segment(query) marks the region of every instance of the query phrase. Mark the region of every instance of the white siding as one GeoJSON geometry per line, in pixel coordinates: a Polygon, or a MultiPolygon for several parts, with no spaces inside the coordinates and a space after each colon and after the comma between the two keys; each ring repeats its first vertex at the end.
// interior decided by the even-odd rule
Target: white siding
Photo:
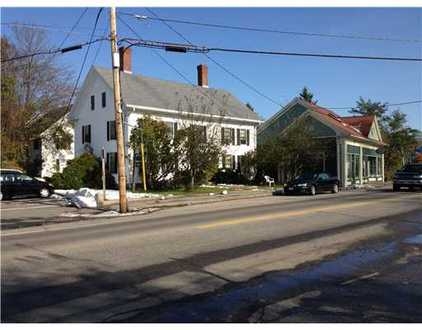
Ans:
{"type": "Polygon", "coordinates": [[[42,162],[41,177],[50,177],[57,171],[56,164],[57,160],[59,160],[59,166],[58,171],[62,172],[64,167],[66,167],[67,161],[74,158],[74,131],[72,126],[66,118],[64,121],[55,124],[44,132],[41,137],[42,140],[41,145],[41,152],[42,162]],[[66,132],[72,134],[72,141],[70,149],[64,150],[57,150],[53,144],[47,142],[43,135],[50,133],[48,132],[57,124],[63,125],[66,132]]]}

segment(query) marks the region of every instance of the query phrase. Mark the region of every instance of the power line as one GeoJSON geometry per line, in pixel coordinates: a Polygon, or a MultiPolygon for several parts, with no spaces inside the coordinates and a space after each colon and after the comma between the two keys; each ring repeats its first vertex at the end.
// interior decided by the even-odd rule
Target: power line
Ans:
{"type": "Polygon", "coordinates": [[[152,17],[145,15],[139,15],[131,13],[121,13],[124,15],[130,16],[135,18],[139,20],[156,20],[170,22],[180,24],[184,24],[214,28],[247,31],[282,34],[287,35],[297,35],[309,37],[318,37],[337,38],[379,41],[409,42],[414,43],[418,43],[422,42],[422,40],[418,39],[404,39],[385,37],[360,36],[356,35],[342,34],[337,34],[306,32],[286,30],[282,30],[274,29],[253,27],[239,26],[223,24],[216,24],[193,21],[184,20],[168,18],[162,18],[152,17]]]}
{"type": "Polygon", "coordinates": [[[98,22],[103,9],[104,8],[100,8],[97,13],[97,14],[93,28],[91,34],[90,39],[88,43],[88,47],[84,55],[84,57],[81,65],[80,70],[73,89],[67,105],[67,109],[70,109],[71,104],[74,96],[76,92],[79,82],[81,76],[85,65],[92,41],[98,22]]]}
{"type": "MultiPolygon", "coordinates": [[[[157,56],[167,65],[173,70],[184,80],[189,84],[194,87],[197,87],[189,78],[180,71],[173,65],[162,56],[159,52],[154,49],[152,49],[153,53],[157,56]]],[[[217,98],[213,98],[212,96],[207,93],[206,93],[200,88],[195,89],[201,94],[206,97],[211,101],[216,101],[214,102],[219,103],[222,108],[226,107],[226,105],[222,104],[217,98]]],[[[143,40],[137,32],[128,24],[122,19],[118,16],[117,16],[120,22],[122,22],[139,40],[143,40]]],[[[130,40],[131,39],[124,38],[119,41],[119,42],[124,41],[130,40]]]]}
{"type": "Polygon", "coordinates": [[[65,42],[66,42],[70,35],[78,25],[81,20],[87,11],[89,9],[87,8],[86,7],[79,17],[75,23],[72,27],[70,31],[69,31],[64,39],[63,39],[58,48],[62,48],[65,42]]]}
{"type": "MultiPolygon", "coordinates": [[[[404,102],[398,103],[385,103],[386,107],[395,106],[405,105],[422,103],[422,100],[415,100],[413,101],[404,102]]],[[[336,110],[349,110],[354,108],[357,106],[351,106],[349,107],[327,107],[325,108],[336,110]]]]}
{"type": "MultiPolygon", "coordinates": [[[[316,57],[321,58],[353,59],[356,60],[371,60],[392,61],[421,62],[422,58],[396,57],[375,56],[357,55],[332,54],[316,53],[307,53],[289,52],[246,49],[230,48],[210,47],[200,46],[189,44],[172,43],[160,41],[143,41],[134,42],[138,46],[168,50],[171,51],[201,53],[205,54],[213,51],[235,53],[282,56],[316,57]]],[[[131,39],[127,39],[128,43],[131,39]]]]}
{"type": "Polygon", "coordinates": [[[422,58],[412,58],[394,57],[372,56],[351,55],[333,54],[311,53],[284,52],[276,51],[254,50],[243,49],[229,48],[208,48],[209,51],[215,51],[237,53],[257,54],[266,55],[280,55],[291,56],[314,57],[328,58],[349,59],[374,60],[397,61],[422,61],[422,58]]]}
{"type": "Polygon", "coordinates": [[[64,53],[75,50],[83,48],[83,47],[88,45],[89,46],[92,44],[108,39],[107,37],[103,37],[91,41],[75,45],[69,47],[59,48],[42,51],[37,52],[29,54],[22,55],[2,60],[1,59],[1,63],[4,63],[12,61],[19,60],[31,57],[42,55],[51,55],[59,53],[64,53]]]}
{"type": "MultiPolygon", "coordinates": [[[[169,62],[158,52],[154,49],[152,49],[152,50],[156,56],[157,56],[166,64],[171,68],[188,83],[192,85],[194,85],[185,75],[169,62]]],[[[137,32],[128,24],[122,19],[118,16],[118,20],[124,24],[133,34],[141,40],[143,40],[137,32]]],[[[125,40],[127,39],[123,39],[121,40],[125,40]]]]}
{"type": "MultiPolygon", "coordinates": [[[[66,33],[81,35],[90,35],[90,32],[76,32],[86,28],[79,28],[78,30],[74,29],[71,33],[72,27],[63,27],[50,25],[36,24],[32,24],[16,22],[2,22],[1,25],[10,26],[17,26],[29,28],[33,29],[48,30],[61,32],[66,33]]],[[[95,37],[102,37],[99,35],[95,35],[95,37]]]]}
{"type": "MultiPolygon", "coordinates": [[[[254,92],[264,98],[278,106],[282,106],[280,103],[268,96],[244,80],[224,66],[205,52],[204,51],[204,55],[221,69],[232,77],[240,82],[254,92]]],[[[148,11],[164,24],[171,30],[181,37],[184,40],[190,45],[194,45],[182,34],[175,29],[169,24],[165,21],[160,18],[155,12],[148,8],[145,9],[148,11]]]]}

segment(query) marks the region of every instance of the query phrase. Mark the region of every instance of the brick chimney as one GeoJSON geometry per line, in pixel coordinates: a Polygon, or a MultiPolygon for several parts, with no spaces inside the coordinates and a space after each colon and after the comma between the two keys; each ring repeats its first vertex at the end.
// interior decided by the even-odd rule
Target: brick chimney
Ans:
{"type": "Polygon", "coordinates": [[[120,59],[120,71],[131,74],[132,72],[132,52],[131,48],[120,47],[119,49],[120,59]]]}
{"type": "Polygon", "coordinates": [[[197,66],[198,80],[198,85],[205,88],[208,88],[208,68],[205,64],[201,64],[197,66]]]}

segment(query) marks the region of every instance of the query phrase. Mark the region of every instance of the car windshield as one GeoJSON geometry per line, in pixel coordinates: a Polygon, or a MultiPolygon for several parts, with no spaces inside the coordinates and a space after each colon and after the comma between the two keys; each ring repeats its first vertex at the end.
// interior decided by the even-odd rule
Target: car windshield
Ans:
{"type": "Polygon", "coordinates": [[[314,179],[316,178],[318,174],[316,173],[306,173],[296,177],[296,180],[309,180],[314,179]]]}
{"type": "Polygon", "coordinates": [[[410,172],[422,172],[422,164],[413,164],[411,165],[406,165],[403,169],[403,171],[410,172]]]}

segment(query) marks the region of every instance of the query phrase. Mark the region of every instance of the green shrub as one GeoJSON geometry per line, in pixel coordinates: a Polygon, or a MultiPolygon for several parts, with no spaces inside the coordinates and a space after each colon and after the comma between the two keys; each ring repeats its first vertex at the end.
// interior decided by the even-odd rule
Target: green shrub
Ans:
{"type": "MultiPolygon", "coordinates": [[[[102,180],[101,161],[92,154],[86,153],[69,161],[66,167],[64,168],[62,173],[55,173],[50,180],[51,184],[57,189],[79,189],[83,187],[98,189],[102,187],[102,180]]],[[[106,184],[107,188],[116,189],[116,184],[113,176],[107,173],[106,174],[106,184]]]]}
{"type": "Polygon", "coordinates": [[[229,169],[221,169],[212,177],[211,182],[218,184],[222,183],[223,184],[245,184],[249,183],[248,179],[239,172],[240,171],[229,169]]]}

